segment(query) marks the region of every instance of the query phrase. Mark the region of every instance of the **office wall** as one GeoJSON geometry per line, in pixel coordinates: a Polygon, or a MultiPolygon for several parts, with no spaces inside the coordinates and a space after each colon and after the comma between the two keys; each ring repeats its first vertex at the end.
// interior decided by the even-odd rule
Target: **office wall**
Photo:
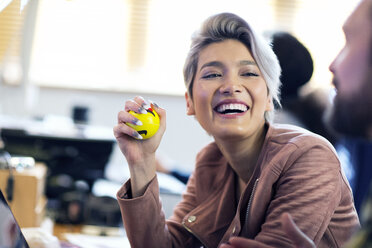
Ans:
{"type": "MultiPolygon", "coordinates": [[[[117,114],[123,107],[126,100],[132,98],[137,94],[125,93],[72,90],[49,88],[43,88],[20,86],[11,86],[5,85],[0,82],[0,114],[24,117],[42,117],[46,115],[52,115],[71,116],[71,110],[72,106],[81,104],[90,107],[90,124],[95,125],[104,126],[111,129],[115,125],[117,118],[117,114]]],[[[167,129],[159,149],[164,154],[175,160],[183,170],[191,171],[193,167],[196,154],[202,147],[211,141],[211,138],[207,135],[194,118],[186,115],[186,106],[183,96],[142,95],[146,98],[150,99],[167,110],[167,129]]],[[[112,163],[125,163],[124,157],[116,150],[112,163]]]]}

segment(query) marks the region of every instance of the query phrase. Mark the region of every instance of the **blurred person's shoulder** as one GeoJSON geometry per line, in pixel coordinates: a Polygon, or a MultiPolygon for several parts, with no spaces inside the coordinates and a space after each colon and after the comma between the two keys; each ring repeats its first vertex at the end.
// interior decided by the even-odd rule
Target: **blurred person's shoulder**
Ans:
{"type": "Polygon", "coordinates": [[[269,128],[265,147],[262,149],[265,154],[264,159],[264,164],[270,164],[278,166],[283,169],[289,167],[297,161],[308,162],[314,162],[314,169],[321,165],[321,166],[334,169],[340,169],[340,163],[335,149],[327,139],[304,128],[288,124],[272,124],[269,128]]]}
{"type": "Polygon", "coordinates": [[[276,124],[271,124],[269,130],[270,130],[268,140],[272,143],[280,145],[284,145],[291,144],[303,148],[305,147],[322,146],[329,149],[334,152],[334,148],[330,142],[325,138],[306,129],[302,127],[290,124],[284,124],[274,123],[276,124]]]}

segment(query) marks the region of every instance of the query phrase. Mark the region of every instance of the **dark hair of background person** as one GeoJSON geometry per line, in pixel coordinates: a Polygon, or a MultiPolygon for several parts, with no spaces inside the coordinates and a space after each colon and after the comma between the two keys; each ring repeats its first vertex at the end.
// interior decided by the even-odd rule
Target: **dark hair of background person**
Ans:
{"type": "Polygon", "coordinates": [[[274,52],[278,58],[282,71],[281,79],[282,83],[281,92],[282,98],[285,102],[286,97],[297,97],[298,89],[309,81],[312,77],[314,68],[312,56],[306,47],[300,42],[294,36],[287,32],[274,32],[271,38],[272,40],[272,47],[274,52]]]}
{"type": "Polygon", "coordinates": [[[282,70],[281,79],[282,84],[281,91],[281,97],[282,111],[288,111],[298,119],[303,127],[326,138],[328,140],[333,144],[335,144],[337,140],[337,135],[329,129],[323,120],[324,114],[328,105],[329,97],[327,93],[323,90],[313,90],[303,95],[299,94],[300,89],[310,81],[314,70],[314,65],[312,56],[308,49],[294,36],[287,32],[280,31],[276,32],[273,32],[270,37],[274,53],[277,55],[282,70]]]}

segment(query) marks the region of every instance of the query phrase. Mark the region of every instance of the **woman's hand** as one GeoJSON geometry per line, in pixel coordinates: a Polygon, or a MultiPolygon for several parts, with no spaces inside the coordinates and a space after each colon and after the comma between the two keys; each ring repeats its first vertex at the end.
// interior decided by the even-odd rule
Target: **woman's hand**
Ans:
{"type": "Polygon", "coordinates": [[[316,247],[313,241],[302,232],[299,228],[294,222],[290,214],[286,213],[283,213],[281,217],[281,222],[284,230],[287,235],[287,236],[292,242],[295,246],[297,248],[314,248],[316,247]]]}
{"type": "MultiPolygon", "coordinates": [[[[302,232],[294,222],[291,217],[288,213],[284,213],[281,217],[281,221],[282,227],[287,236],[293,243],[294,247],[299,248],[315,248],[314,242],[302,232]]],[[[247,239],[242,237],[233,237],[229,239],[229,244],[222,244],[219,248],[274,248],[251,239],[247,239]]]]}
{"type": "Polygon", "coordinates": [[[142,137],[132,128],[125,124],[126,123],[139,124],[138,119],[128,112],[131,110],[137,113],[146,113],[145,107],[150,107],[142,97],[137,96],[132,100],[126,101],[124,111],[120,111],[118,114],[118,123],[113,130],[120,149],[126,158],[128,163],[131,176],[132,196],[135,197],[142,195],[144,192],[148,183],[154,178],[156,169],[155,153],[160,143],[166,127],[166,111],[152,102],[151,106],[158,114],[160,119],[160,125],[156,134],[147,140],[137,139],[142,137]]]}

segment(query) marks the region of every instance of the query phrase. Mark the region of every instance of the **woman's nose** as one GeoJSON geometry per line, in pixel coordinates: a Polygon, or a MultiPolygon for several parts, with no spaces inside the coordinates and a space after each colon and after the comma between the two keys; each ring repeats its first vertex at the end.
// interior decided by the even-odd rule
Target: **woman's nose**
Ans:
{"type": "Polygon", "coordinates": [[[242,86],[239,84],[233,81],[231,81],[224,83],[220,88],[220,93],[223,94],[228,94],[241,93],[242,91],[242,86]]]}

